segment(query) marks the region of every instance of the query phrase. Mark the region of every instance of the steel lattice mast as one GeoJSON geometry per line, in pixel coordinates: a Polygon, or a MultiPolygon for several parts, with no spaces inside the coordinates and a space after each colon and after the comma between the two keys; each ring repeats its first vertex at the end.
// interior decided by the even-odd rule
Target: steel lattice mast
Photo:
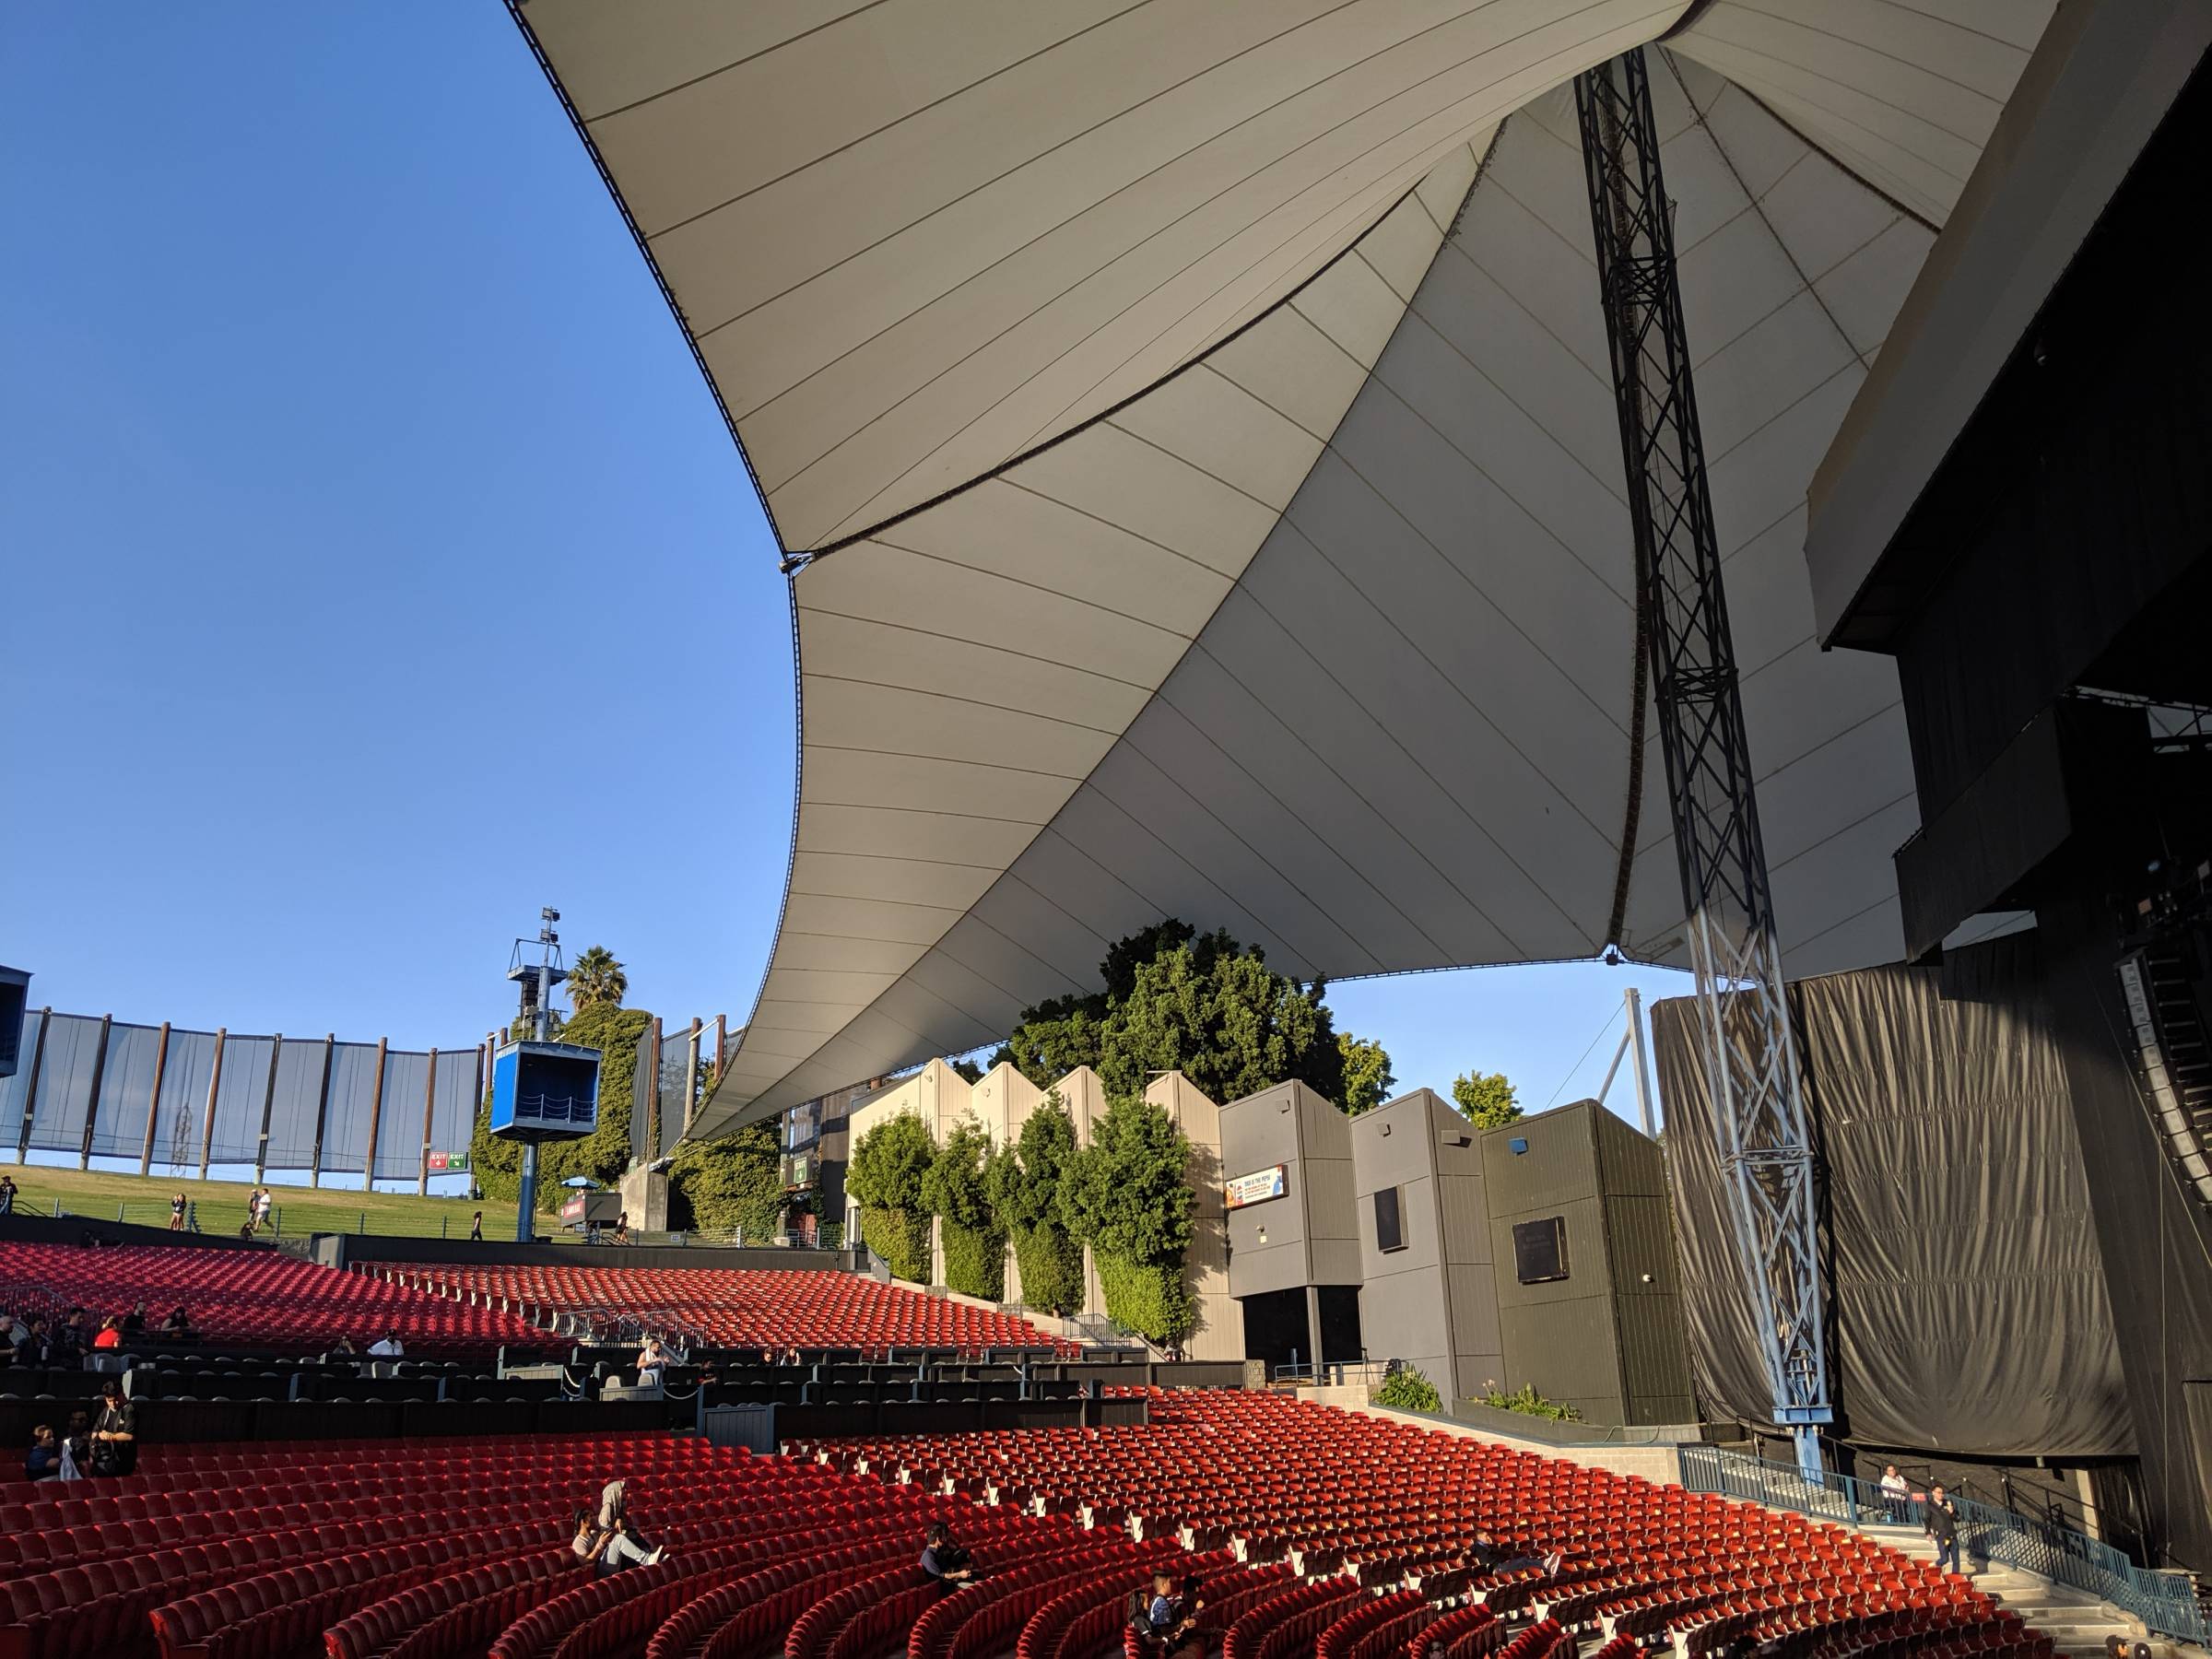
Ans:
{"type": "Polygon", "coordinates": [[[1671,205],[1665,193],[1645,59],[1636,51],[1583,74],[1574,82],[1602,298],[1608,330],[1638,573],[1639,632],[1648,652],[1679,863],[1708,1077],[1737,1250],[1774,1398],[1774,1421],[1791,1430],[1806,1478],[1820,1478],[1819,1426],[1830,1421],[1816,1230],[1814,1171],[1759,829],[1677,276],[1671,205]]]}

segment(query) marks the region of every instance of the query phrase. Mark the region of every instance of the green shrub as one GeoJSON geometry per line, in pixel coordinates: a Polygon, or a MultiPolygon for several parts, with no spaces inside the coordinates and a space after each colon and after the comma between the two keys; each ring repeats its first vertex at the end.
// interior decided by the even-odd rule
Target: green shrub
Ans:
{"type": "Polygon", "coordinates": [[[931,1217],[925,1213],[865,1206],[860,1212],[862,1241],[883,1260],[894,1277],[908,1283],[925,1285],[930,1282],[932,1262],[931,1217]]]}
{"type": "Polygon", "coordinates": [[[1494,1382],[1487,1386],[1485,1392],[1475,1398],[1477,1404],[1556,1421],[1575,1422],[1583,1420],[1579,1410],[1571,1405],[1547,1400],[1526,1382],[1512,1394],[1502,1393],[1494,1382]]]}
{"type": "Polygon", "coordinates": [[[922,1178],[921,1192],[927,1208],[941,1219],[945,1285],[964,1294],[998,1301],[1003,1298],[1006,1230],[997,1222],[987,1186],[984,1166],[993,1154],[991,1139],[980,1122],[965,1114],[948,1133],[922,1178]]]}
{"type": "Polygon", "coordinates": [[[923,1183],[936,1158],[936,1147],[928,1128],[916,1114],[902,1112],[870,1128],[852,1147],[846,1179],[846,1190],[862,1206],[920,1212],[929,1208],[923,1183]]]}
{"type": "Polygon", "coordinates": [[[1373,1396],[1373,1405],[1410,1411],[1439,1413],[1443,1410],[1443,1401],[1437,1387],[1417,1367],[1402,1366],[1388,1376],[1373,1396]]]}
{"type": "Polygon", "coordinates": [[[1166,1262],[1143,1262],[1093,1248],[1093,1259],[1098,1268],[1107,1318],[1160,1346],[1179,1344],[1194,1326],[1196,1308],[1184,1281],[1181,1256],[1166,1262]]]}
{"type": "Polygon", "coordinates": [[[1084,1299],[1083,1249],[1057,1225],[1043,1223],[1030,1229],[1013,1229],[1009,1234],[1020,1278],[1020,1299],[1026,1307],[1065,1316],[1080,1309],[1084,1299]]]}
{"type": "Polygon", "coordinates": [[[1069,1237],[1059,1218],[1059,1196],[1067,1167],[1077,1152],[1073,1121],[1057,1091],[1053,1091],[1030,1112],[1015,1142],[992,1153],[983,1166],[983,1182],[993,1218],[1012,1241],[1021,1278],[1020,1296],[1025,1305],[1065,1316],[1083,1305],[1082,1248],[1069,1237]]]}
{"type": "Polygon", "coordinates": [[[943,1249],[943,1281],[947,1288],[962,1294],[994,1301],[1004,1300],[1006,1235],[995,1230],[971,1229],[942,1218],[940,1236],[943,1249]]]}
{"type": "Polygon", "coordinates": [[[1068,1161],[1058,1194],[1059,1219],[1072,1236],[1088,1242],[1096,1253],[1108,1253],[1144,1263],[1180,1262],[1191,1237],[1194,1198],[1186,1180],[1190,1145],[1163,1108],[1136,1095],[1116,1097],[1094,1125],[1091,1144],[1076,1151],[1068,1161]]]}

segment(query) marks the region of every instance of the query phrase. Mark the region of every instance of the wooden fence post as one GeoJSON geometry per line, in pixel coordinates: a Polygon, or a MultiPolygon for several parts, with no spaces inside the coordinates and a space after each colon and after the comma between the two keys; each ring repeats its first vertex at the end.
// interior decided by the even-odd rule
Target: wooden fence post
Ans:
{"type": "Polygon", "coordinates": [[[227,1036],[227,1028],[218,1028],[207,1093],[199,1166],[199,1179],[206,1181],[208,1175],[227,1036]]]}
{"type": "Polygon", "coordinates": [[[140,1173],[142,1177],[150,1176],[151,1160],[155,1146],[171,1024],[164,1020],[159,1029],[149,1099],[147,1127],[143,1144],[140,1173]]]}

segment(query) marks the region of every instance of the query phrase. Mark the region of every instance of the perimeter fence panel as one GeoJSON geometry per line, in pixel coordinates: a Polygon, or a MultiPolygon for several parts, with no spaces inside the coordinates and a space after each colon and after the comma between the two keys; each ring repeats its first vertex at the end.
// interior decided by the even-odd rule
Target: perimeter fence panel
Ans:
{"type": "Polygon", "coordinates": [[[691,1038],[688,1027],[671,1030],[664,1028],[659,1072],[659,1143],[650,1155],[656,1158],[667,1156],[680,1138],[688,1121],[689,1102],[687,1092],[691,1038]]]}
{"type": "Polygon", "coordinates": [[[45,1016],[42,1010],[29,1009],[24,1014],[17,1070],[13,1075],[0,1078],[0,1156],[13,1157],[24,1131],[26,1107],[34,1075],[39,1033],[45,1016]]]}
{"type": "Polygon", "coordinates": [[[196,1174],[218,1040],[213,1032],[171,1030],[161,1082],[154,1144],[154,1164],[173,1175],[196,1174]]]}
{"type": "Polygon", "coordinates": [[[212,1135],[208,1142],[208,1160],[215,1165],[251,1165],[255,1161],[263,1112],[276,1044],[273,1037],[230,1035],[226,1038],[212,1135]]]}
{"type": "Polygon", "coordinates": [[[421,1170],[423,1111],[429,1075],[429,1058],[427,1053],[391,1051],[386,1055],[383,1102],[376,1151],[375,1179],[414,1182],[421,1170]]]}
{"type": "Polygon", "coordinates": [[[312,1168],[315,1129],[323,1083],[326,1046],[321,1038],[286,1038],[277,1061],[275,1092],[268,1116],[268,1138],[264,1161],[270,1170],[304,1171],[312,1168]]]}
{"type": "Polygon", "coordinates": [[[99,1017],[53,1014],[50,1018],[33,1108],[30,1149],[75,1154],[82,1150],[85,1125],[97,1065],[102,1019],[99,1017]]]}
{"type": "Polygon", "coordinates": [[[93,1156],[137,1159],[143,1153],[160,1035],[158,1027],[118,1024],[112,1025],[89,1149],[93,1156]]]}
{"type": "MultiPolygon", "coordinates": [[[[335,1044],[332,1058],[331,1084],[323,1135],[321,1171],[324,1175],[359,1175],[364,1169],[371,1118],[377,1116],[377,1047],[373,1043],[342,1042],[335,1044]]],[[[393,1124],[386,1116],[377,1123],[380,1141],[389,1135],[393,1124]]]]}
{"type": "MultiPolygon", "coordinates": [[[[441,1051],[438,1056],[437,1100],[429,1145],[430,1150],[466,1154],[471,1147],[479,1103],[477,1076],[480,1052],[473,1046],[454,1051],[441,1051]]],[[[418,1135],[414,1148],[417,1159],[409,1172],[419,1171],[423,1147],[418,1135]]],[[[414,1124],[420,1129],[419,1103],[414,1124]]]]}

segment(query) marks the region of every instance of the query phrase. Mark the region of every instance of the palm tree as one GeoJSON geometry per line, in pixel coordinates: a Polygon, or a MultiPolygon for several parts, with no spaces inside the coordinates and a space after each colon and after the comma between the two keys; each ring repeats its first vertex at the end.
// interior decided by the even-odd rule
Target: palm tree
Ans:
{"type": "Polygon", "coordinates": [[[601,1003],[619,1006],[629,986],[622,964],[603,946],[594,945],[582,951],[574,961],[567,982],[572,1007],[578,1012],[601,1003]]]}

